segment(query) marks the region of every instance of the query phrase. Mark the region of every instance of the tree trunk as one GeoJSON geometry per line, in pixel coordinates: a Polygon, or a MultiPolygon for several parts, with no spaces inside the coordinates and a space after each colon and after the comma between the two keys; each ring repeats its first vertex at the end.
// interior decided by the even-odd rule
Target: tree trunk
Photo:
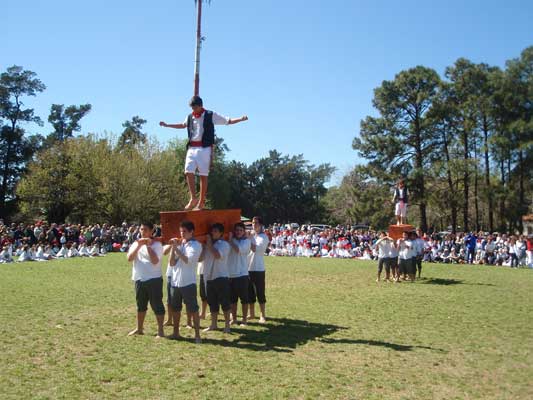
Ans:
{"type": "Polygon", "coordinates": [[[422,149],[421,136],[420,117],[417,110],[417,114],[415,120],[415,165],[416,171],[415,180],[418,191],[419,199],[420,223],[420,228],[423,232],[427,232],[427,216],[426,209],[425,186],[425,181],[423,171],[423,154],[422,149]]]}
{"type": "Polygon", "coordinates": [[[506,189],[505,178],[505,162],[503,158],[500,161],[501,184],[502,194],[501,192],[500,201],[500,206],[499,204],[500,212],[500,228],[504,230],[505,231],[506,230],[505,207],[506,189]]]}
{"type": "Polygon", "coordinates": [[[520,211],[519,216],[518,225],[520,232],[523,232],[523,228],[522,215],[527,212],[527,205],[525,200],[524,177],[524,159],[523,150],[519,150],[518,155],[518,160],[519,164],[518,168],[519,176],[519,193],[520,211]]]}
{"type": "Polygon", "coordinates": [[[494,231],[494,221],[493,198],[493,194],[492,189],[490,183],[490,161],[489,156],[488,133],[488,124],[486,116],[483,119],[484,148],[485,168],[485,184],[487,193],[488,209],[488,219],[489,231],[492,232],[494,231]]]}
{"type": "Polygon", "coordinates": [[[443,141],[443,148],[446,160],[447,176],[447,180],[449,188],[449,197],[448,199],[451,211],[451,227],[452,233],[455,233],[457,228],[457,202],[454,195],[454,189],[452,175],[450,165],[450,157],[448,144],[448,140],[445,129],[442,131],[443,141]]]}
{"type": "Polygon", "coordinates": [[[469,167],[468,163],[469,159],[468,132],[466,128],[463,128],[463,136],[464,162],[465,160],[463,179],[463,231],[465,232],[469,231],[469,167]]]}
{"type": "Polygon", "coordinates": [[[480,219],[479,205],[478,190],[478,159],[477,138],[474,143],[474,158],[475,162],[474,175],[474,194],[475,216],[475,220],[476,232],[479,232],[481,228],[480,219]]]}

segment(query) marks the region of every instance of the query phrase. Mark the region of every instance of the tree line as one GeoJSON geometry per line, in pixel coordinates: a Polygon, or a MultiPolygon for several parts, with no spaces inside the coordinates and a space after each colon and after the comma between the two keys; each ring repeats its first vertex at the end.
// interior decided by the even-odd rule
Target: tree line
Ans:
{"type": "Polygon", "coordinates": [[[410,221],[417,224],[424,230],[435,228],[467,231],[471,230],[508,231],[522,230],[522,217],[532,205],[533,157],[533,47],[527,47],[518,58],[507,61],[504,69],[460,58],[451,66],[447,67],[442,78],[434,69],[418,66],[398,73],[392,81],[385,81],[374,91],[373,104],[378,116],[368,116],[361,121],[359,134],[353,139],[353,149],[368,162],[356,167],[337,187],[330,191],[329,206],[338,219],[367,220],[375,226],[384,226],[391,216],[390,189],[400,177],[406,178],[411,193],[410,206],[410,221]]]}
{"type": "MultiPolygon", "coordinates": [[[[366,161],[348,173],[337,186],[325,188],[335,169],[330,164],[312,165],[301,155],[285,155],[276,150],[249,165],[225,159],[229,150],[221,138],[217,140],[208,196],[212,208],[241,208],[244,215],[264,214],[266,222],[288,222],[365,223],[377,228],[385,228],[394,217],[390,190],[398,178],[406,178],[410,192],[410,221],[424,229],[511,231],[521,228],[521,216],[527,213],[533,198],[533,47],[527,47],[518,58],[507,61],[504,69],[460,58],[440,76],[434,69],[421,66],[402,71],[375,89],[372,101],[377,113],[362,120],[352,147],[366,161]]],[[[23,101],[47,89],[35,73],[14,65],[0,75],[0,217],[13,220],[42,218],[58,222],[67,221],[85,223],[104,221],[115,223],[158,218],[159,211],[181,209],[187,200],[187,192],[183,172],[186,144],[185,140],[173,140],[163,146],[142,130],[147,121],[138,116],[124,122],[120,135],[81,134],[80,120],[91,111],[91,105],[52,104],[48,120],[54,130],[46,135],[32,133],[31,129],[44,126],[42,120],[23,101]]]]}
{"type": "MultiPolygon", "coordinates": [[[[175,139],[163,145],[143,131],[146,120],[136,115],[123,123],[123,131],[118,135],[80,134],[82,118],[91,111],[91,104],[65,106],[61,104],[52,104],[48,120],[54,130],[46,135],[32,134],[22,126],[43,126],[43,121],[31,109],[24,106],[25,99],[43,92],[47,88],[34,73],[19,66],[13,66],[0,75],[0,124],[2,128],[0,139],[1,184],[0,201],[0,217],[7,220],[27,220],[45,219],[52,222],[72,222],[85,224],[105,221],[116,224],[126,221],[159,220],[159,211],[183,209],[187,200],[187,188],[183,173],[187,141],[175,139]]],[[[241,208],[244,215],[252,216],[261,213],[267,222],[317,220],[324,218],[326,211],[322,199],[327,193],[325,186],[334,170],[329,164],[313,166],[302,155],[288,156],[273,150],[266,156],[249,165],[225,159],[229,148],[218,137],[208,191],[209,206],[213,208],[241,208]]]]}

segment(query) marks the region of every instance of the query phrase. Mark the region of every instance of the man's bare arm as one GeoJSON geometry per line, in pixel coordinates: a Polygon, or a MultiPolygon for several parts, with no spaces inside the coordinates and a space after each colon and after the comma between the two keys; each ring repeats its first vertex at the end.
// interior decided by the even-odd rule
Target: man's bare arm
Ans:
{"type": "Polygon", "coordinates": [[[227,124],[230,125],[242,122],[248,120],[248,117],[246,115],[239,118],[231,118],[229,119],[227,124]]]}
{"type": "Polygon", "coordinates": [[[187,127],[187,125],[183,123],[173,124],[168,124],[162,121],[159,124],[160,126],[165,127],[177,129],[183,129],[187,127]]]}

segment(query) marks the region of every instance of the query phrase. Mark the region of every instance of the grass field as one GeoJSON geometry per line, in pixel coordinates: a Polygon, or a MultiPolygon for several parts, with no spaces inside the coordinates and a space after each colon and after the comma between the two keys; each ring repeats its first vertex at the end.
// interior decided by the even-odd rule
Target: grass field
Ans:
{"type": "Polygon", "coordinates": [[[184,341],[155,340],[155,319],[150,310],[146,322],[146,336],[126,337],[127,332],[135,326],[135,307],[129,267],[124,255],[114,254],[104,258],[1,265],[0,293],[4,302],[0,316],[1,353],[0,374],[0,399],[93,399],[108,398],[151,399],[205,398],[246,399],[294,398],[311,399],[533,399],[533,270],[469,266],[424,265],[423,280],[413,283],[375,283],[375,263],[350,260],[267,258],[267,324],[234,329],[231,335],[215,332],[205,334],[203,345],[192,344],[192,332],[183,329],[184,341]]]}

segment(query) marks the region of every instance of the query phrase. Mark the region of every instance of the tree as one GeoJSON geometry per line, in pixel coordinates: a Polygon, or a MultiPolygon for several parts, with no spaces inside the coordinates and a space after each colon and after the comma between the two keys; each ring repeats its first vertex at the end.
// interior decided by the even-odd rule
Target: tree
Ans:
{"type": "Polygon", "coordinates": [[[358,223],[367,224],[374,229],[386,229],[393,217],[393,205],[391,199],[390,187],[373,178],[371,173],[367,167],[362,166],[358,166],[345,176],[344,176],[340,185],[329,189],[325,199],[326,208],[330,216],[329,222],[333,224],[346,223],[353,225],[358,223]]]}
{"type": "Polygon", "coordinates": [[[147,121],[138,116],[134,116],[131,120],[126,121],[121,125],[125,128],[118,140],[118,145],[119,149],[123,149],[141,144],[146,144],[147,140],[147,135],[141,131],[143,127],[147,121]]]}
{"type": "Polygon", "coordinates": [[[377,118],[368,116],[361,123],[360,136],[353,139],[353,147],[363,157],[368,159],[373,171],[380,171],[382,177],[388,176],[389,180],[400,175],[408,175],[411,192],[411,203],[418,203],[420,215],[420,226],[423,230],[427,230],[425,174],[435,143],[435,130],[434,121],[426,115],[431,108],[438,92],[440,79],[435,71],[425,67],[419,66],[408,70],[400,72],[393,81],[384,81],[381,86],[374,91],[373,105],[381,115],[377,118]]]}
{"type": "Polygon", "coordinates": [[[48,122],[53,126],[54,130],[48,137],[48,141],[59,141],[61,142],[68,138],[72,137],[74,132],[79,132],[81,128],[79,122],[83,117],[89,113],[92,107],[91,104],[86,104],[78,106],[73,105],[66,107],[62,104],[52,104],[48,122]]]}
{"type": "Polygon", "coordinates": [[[19,66],[12,66],[0,75],[0,119],[2,123],[0,134],[0,216],[6,217],[8,212],[7,201],[13,201],[15,196],[15,187],[25,169],[26,165],[41,142],[41,136],[25,136],[25,132],[18,124],[23,123],[35,123],[39,126],[43,125],[41,119],[35,115],[33,109],[24,107],[23,99],[27,96],[35,96],[47,87],[37,78],[34,72],[26,70],[19,66]]]}

